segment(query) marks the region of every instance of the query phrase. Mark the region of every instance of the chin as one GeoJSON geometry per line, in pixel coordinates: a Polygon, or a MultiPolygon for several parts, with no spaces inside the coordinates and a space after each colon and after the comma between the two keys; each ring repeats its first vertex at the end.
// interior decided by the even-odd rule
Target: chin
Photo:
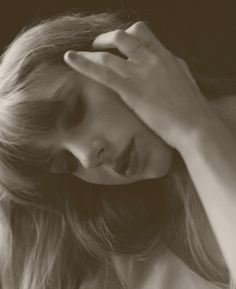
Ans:
{"type": "Polygon", "coordinates": [[[170,171],[172,166],[173,156],[171,155],[168,159],[164,159],[166,160],[158,163],[160,164],[159,167],[156,163],[152,166],[146,169],[144,175],[144,179],[155,179],[161,178],[168,175],[170,171]]]}
{"type": "Polygon", "coordinates": [[[158,179],[163,177],[167,175],[168,173],[169,172],[163,173],[149,172],[142,178],[146,180],[149,179],[158,179]]]}

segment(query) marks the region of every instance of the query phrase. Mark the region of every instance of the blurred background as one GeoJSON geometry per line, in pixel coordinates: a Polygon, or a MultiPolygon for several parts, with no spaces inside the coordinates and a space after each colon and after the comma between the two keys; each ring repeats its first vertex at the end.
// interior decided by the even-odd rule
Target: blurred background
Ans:
{"type": "Polygon", "coordinates": [[[152,29],[163,43],[167,46],[190,55],[191,61],[195,61],[195,66],[201,71],[206,71],[213,75],[236,75],[236,5],[235,1],[223,0],[220,1],[206,0],[135,0],[43,0],[33,1],[1,0],[0,7],[0,48],[2,53],[5,48],[24,27],[36,21],[58,14],[66,12],[90,12],[119,11],[128,10],[135,18],[149,22],[152,29]]]}

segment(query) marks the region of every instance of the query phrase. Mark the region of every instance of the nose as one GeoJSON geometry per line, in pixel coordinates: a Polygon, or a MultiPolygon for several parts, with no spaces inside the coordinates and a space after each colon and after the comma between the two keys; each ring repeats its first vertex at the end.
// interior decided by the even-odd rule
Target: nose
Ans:
{"type": "Polygon", "coordinates": [[[74,148],[72,152],[78,159],[83,167],[88,168],[95,168],[103,164],[105,151],[106,146],[106,142],[104,140],[100,139],[95,139],[97,140],[90,141],[83,144],[77,144],[74,148]]]}

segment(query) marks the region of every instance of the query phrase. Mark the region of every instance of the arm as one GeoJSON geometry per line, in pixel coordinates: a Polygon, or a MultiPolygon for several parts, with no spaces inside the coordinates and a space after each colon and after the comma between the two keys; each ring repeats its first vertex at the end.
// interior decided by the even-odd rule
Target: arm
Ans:
{"type": "Polygon", "coordinates": [[[128,58],[126,60],[104,52],[85,52],[69,53],[65,54],[65,60],[73,69],[90,77],[117,92],[126,105],[152,130],[171,146],[177,149],[184,159],[204,206],[232,276],[236,279],[236,164],[236,141],[228,128],[224,125],[211,108],[209,104],[200,91],[186,66],[182,63],[164,47],[144,24],[139,23],[132,26],[125,31],[115,31],[106,33],[97,37],[93,46],[100,49],[109,48],[117,48],[128,58]]]}
{"type": "Polygon", "coordinates": [[[233,278],[236,279],[236,139],[230,130],[216,117],[210,118],[208,123],[202,124],[196,128],[194,133],[182,138],[184,141],[180,144],[178,149],[184,160],[191,176],[204,207],[225,259],[233,278]]]}

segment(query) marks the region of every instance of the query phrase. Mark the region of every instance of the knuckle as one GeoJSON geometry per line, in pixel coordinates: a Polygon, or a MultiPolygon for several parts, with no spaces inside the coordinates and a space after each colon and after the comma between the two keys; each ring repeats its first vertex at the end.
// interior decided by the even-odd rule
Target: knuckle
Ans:
{"type": "Polygon", "coordinates": [[[179,63],[183,68],[188,69],[188,65],[187,64],[183,59],[179,58],[177,58],[177,59],[179,63]]]}
{"type": "Polygon", "coordinates": [[[146,31],[147,27],[148,28],[146,24],[142,21],[139,21],[135,23],[133,27],[133,28],[135,32],[146,31]]]}
{"type": "Polygon", "coordinates": [[[152,65],[156,66],[160,64],[161,57],[158,55],[151,52],[149,53],[148,62],[151,66],[152,65]]]}
{"type": "Polygon", "coordinates": [[[147,29],[144,23],[145,22],[140,21],[135,23],[132,26],[127,29],[128,32],[134,35],[138,35],[146,32],[146,28],[147,29]]]}
{"type": "Polygon", "coordinates": [[[122,40],[124,32],[123,30],[119,29],[115,31],[113,35],[113,40],[114,42],[118,42],[122,40]]]}
{"type": "Polygon", "coordinates": [[[179,65],[183,71],[184,71],[189,75],[191,76],[192,74],[190,69],[188,65],[183,59],[179,58],[177,58],[177,62],[178,60],[179,65]]]}

